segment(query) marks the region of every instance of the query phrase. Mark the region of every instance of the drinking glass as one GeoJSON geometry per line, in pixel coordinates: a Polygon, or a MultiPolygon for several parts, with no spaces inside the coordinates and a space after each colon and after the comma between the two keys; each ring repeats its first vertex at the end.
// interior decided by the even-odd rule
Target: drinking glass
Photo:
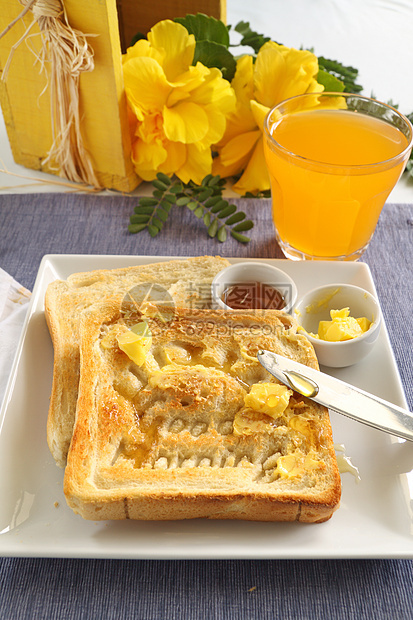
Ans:
{"type": "Polygon", "coordinates": [[[264,145],[266,162],[271,181],[272,211],[277,240],[286,257],[295,260],[357,260],[366,249],[373,235],[381,211],[387,198],[402,174],[412,148],[412,126],[408,119],[393,107],[364,96],[344,93],[313,93],[293,97],[274,107],[267,116],[264,128],[264,145]]]}

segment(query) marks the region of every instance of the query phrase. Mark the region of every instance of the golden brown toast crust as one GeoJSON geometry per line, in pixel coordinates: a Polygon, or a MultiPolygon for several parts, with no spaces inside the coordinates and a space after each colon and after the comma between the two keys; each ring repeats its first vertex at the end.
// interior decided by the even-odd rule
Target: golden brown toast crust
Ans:
{"type": "Polygon", "coordinates": [[[97,304],[82,314],[80,334],[81,368],[77,415],[65,475],[65,492],[68,504],[86,519],[136,519],[153,520],[199,518],[319,522],[327,520],[338,506],[341,490],[328,413],[326,409],[294,393],[285,412],[276,420],[245,407],[244,398],[252,384],[275,381],[256,360],[259,348],[269,349],[316,368],[317,363],[312,346],[305,337],[297,334],[295,320],[277,311],[260,314],[237,312],[198,311],[177,308],[171,320],[145,317],[152,331],[152,346],[142,367],[137,366],[117,346],[116,335],[142,319],[139,315],[121,314],[121,298],[113,298],[97,304]],[[293,455],[300,475],[285,477],[278,472],[277,460],[284,455],[293,455]],[[253,423],[251,434],[236,434],[233,419],[240,415],[253,423]]]}
{"type": "Polygon", "coordinates": [[[135,286],[144,283],[153,283],[165,290],[175,305],[196,307],[211,305],[210,286],[215,274],[230,264],[227,259],[217,256],[203,256],[193,258],[172,260],[110,270],[100,270],[73,274],[65,281],[57,280],[49,285],[45,298],[45,314],[54,347],[54,361],[53,382],[47,426],[48,445],[58,465],[64,468],[71,439],[75,416],[79,377],[79,326],[80,316],[83,310],[99,300],[121,293],[125,294],[135,286]]]}

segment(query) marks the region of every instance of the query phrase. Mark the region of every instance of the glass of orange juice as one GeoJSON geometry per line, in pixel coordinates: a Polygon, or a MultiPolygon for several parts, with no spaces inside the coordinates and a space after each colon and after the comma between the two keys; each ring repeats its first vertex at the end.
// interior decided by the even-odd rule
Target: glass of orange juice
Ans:
{"type": "Polygon", "coordinates": [[[293,97],[279,104],[270,111],[266,119],[264,144],[266,161],[271,180],[272,210],[277,239],[285,256],[295,260],[357,260],[368,246],[385,202],[401,175],[412,148],[413,130],[408,119],[391,106],[363,96],[343,93],[313,93],[293,97]]]}

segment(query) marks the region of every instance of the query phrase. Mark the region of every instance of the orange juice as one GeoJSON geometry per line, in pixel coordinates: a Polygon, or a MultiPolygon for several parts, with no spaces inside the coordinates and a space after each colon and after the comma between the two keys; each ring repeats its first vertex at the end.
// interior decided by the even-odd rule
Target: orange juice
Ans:
{"type": "Polygon", "coordinates": [[[274,224],[281,247],[285,244],[297,251],[297,255],[290,258],[357,258],[369,242],[386,199],[402,173],[408,154],[409,139],[394,125],[373,116],[344,109],[305,109],[298,112],[281,116],[274,115],[274,123],[271,125],[271,113],[268,121],[265,154],[271,182],[274,224]],[[404,156],[396,158],[405,151],[404,156]]]}

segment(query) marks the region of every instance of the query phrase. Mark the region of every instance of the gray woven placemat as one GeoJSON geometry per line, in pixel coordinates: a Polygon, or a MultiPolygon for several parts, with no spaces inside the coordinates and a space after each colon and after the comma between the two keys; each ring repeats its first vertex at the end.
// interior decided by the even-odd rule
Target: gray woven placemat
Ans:
{"type": "MultiPolygon", "coordinates": [[[[37,618],[64,619],[136,618],[140,620],[177,619],[200,620],[205,618],[314,619],[335,618],[352,619],[367,618],[407,620],[413,617],[413,561],[408,560],[228,561],[136,561],[3,558],[0,562],[0,619],[37,618]]],[[[136,200],[130,197],[112,196],[107,197],[40,194],[0,196],[0,265],[27,288],[32,288],[42,255],[52,253],[175,255],[220,254],[225,256],[283,258],[274,238],[269,202],[260,200],[236,201],[255,222],[251,241],[246,247],[231,239],[223,244],[208,238],[199,222],[186,210],[167,224],[159,237],[152,239],[145,233],[134,236],[127,232],[128,220],[136,200]]],[[[413,285],[413,205],[386,205],[370,247],[363,258],[371,267],[409,403],[413,407],[412,369],[413,365],[412,307],[413,285]]]]}

